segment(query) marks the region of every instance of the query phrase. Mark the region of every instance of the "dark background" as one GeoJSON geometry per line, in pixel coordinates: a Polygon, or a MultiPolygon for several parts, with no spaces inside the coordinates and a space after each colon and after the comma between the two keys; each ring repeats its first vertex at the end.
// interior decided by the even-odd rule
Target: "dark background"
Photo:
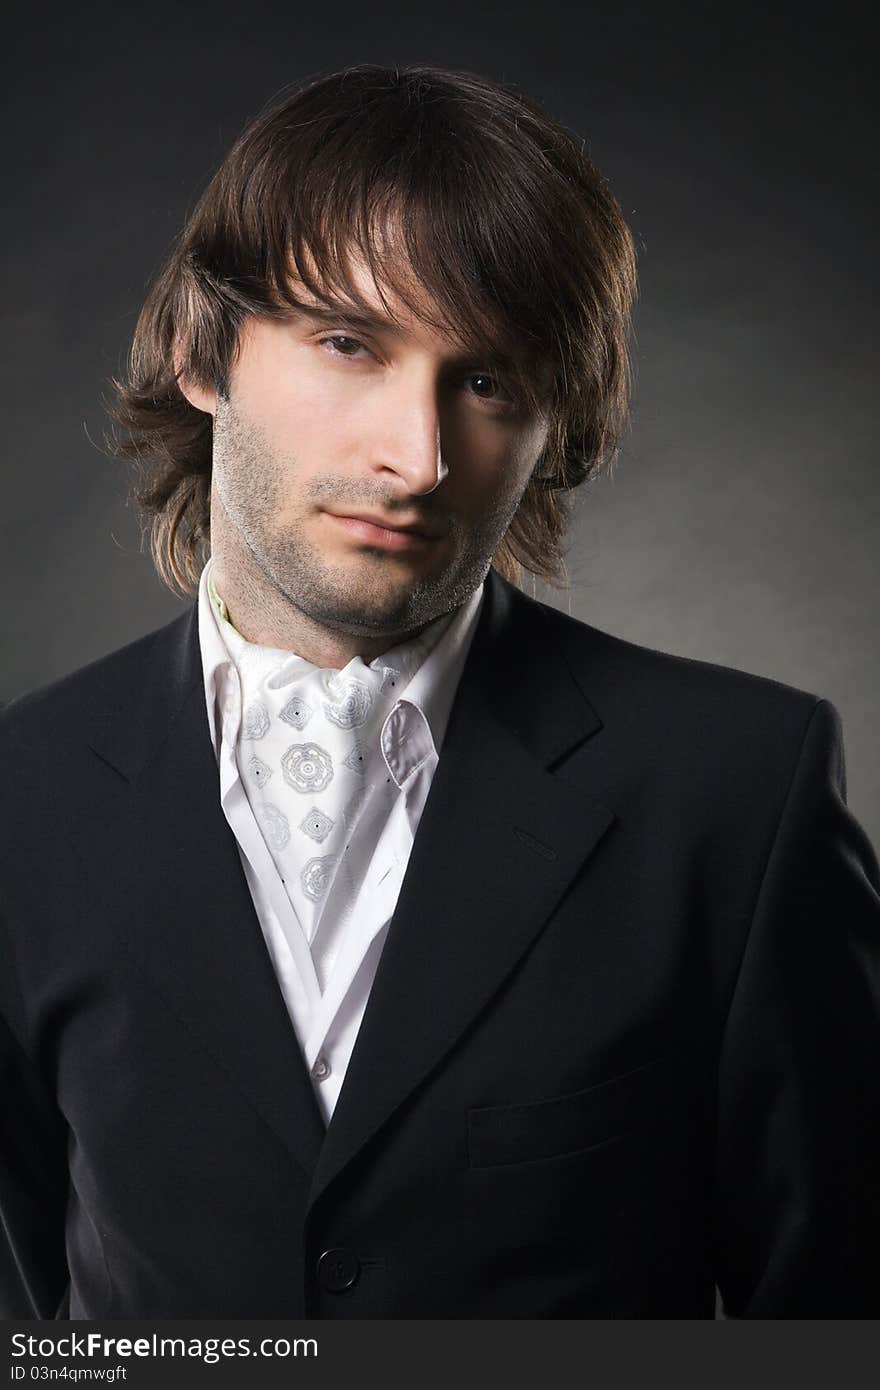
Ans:
{"type": "Polygon", "coordinates": [[[518,84],[581,134],[612,186],[637,237],[641,278],[633,427],[614,475],[580,495],[570,554],[571,591],[544,597],[598,626],[652,646],[757,672],[832,698],[844,716],[851,806],[880,843],[880,642],[877,631],[878,521],[875,283],[876,161],[873,114],[874,55],[867,8],[837,4],[815,19],[804,10],[631,5],[612,15],[599,6],[516,8],[455,3],[434,6],[296,5],[85,6],[50,24],[42,7],[20,10],[8,38],[4,328],[2,343],[7,428],[2,517],[3,653],[0,700],[52,679],[174,617],[181,605],[156,580],[126,500],[126,470],[101,452],[107,378],[120,370],[142,299],[188,209],[242,126],[281,88],[307,75],[356,62],[422,62],[468,68],[518,84]]]}

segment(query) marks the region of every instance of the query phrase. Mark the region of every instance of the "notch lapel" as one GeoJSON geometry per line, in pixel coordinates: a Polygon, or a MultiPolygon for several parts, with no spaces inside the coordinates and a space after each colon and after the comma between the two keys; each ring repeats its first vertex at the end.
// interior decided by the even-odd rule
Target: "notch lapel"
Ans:
{"type": "Polygon", "coordinates": [[[314,1176],[311,1203],[433,1069],[496,992],[544,926],[569,885],[615,819],[613,812],[550,770],[602,725],[569,669],[558,644],[547,634],[553,624],[546,611],[491,573],[487,580],[484,605],[365,1013],[314,1176]]]}
{"type": "Polygon", "coordinates": [[[71,836],[104,915],[117,931],[129,952],[195,1040],[215,1060],[289,1148],[306,1174],[311,1174],[326,1130],[256,916],[235,840],[220,805],[219,777],[207,723],[197,625],[196,606],[155,635],[152,645],[106,713],[98,716],[91,741],[94,752],[120,774],[119,787],[101,813],[71,836]]]}

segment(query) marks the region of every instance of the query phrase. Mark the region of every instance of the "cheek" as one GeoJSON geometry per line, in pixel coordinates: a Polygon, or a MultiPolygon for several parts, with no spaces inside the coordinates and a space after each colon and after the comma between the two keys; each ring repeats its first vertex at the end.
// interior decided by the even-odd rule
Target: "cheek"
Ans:
{"type": "Polygon", "coordinates": [[[280,459],[295,465],[297,478],[305,478],[315,474],[344,473],[360,457],[368,433],[363,412],[352,399],[352,392],[343,393],[337,383],[304,370],[294,380],[267,376],[256,385],[249,399],[249,417],[260,421],[273,454],[280,459]]]}
{"type": "Polygon", "coordinates": [[[276,447],[296,452],[302,443],[319,434],[318,423],[326,414],[326,403],[319,392],[311,392],[300,381],[293,390],[290,380],[273,380],[267,376],[260,381],[248,395],[248,408],[251,418],[260,422],[276,447]]]}
{"type": "Polygon", "coordinates": [[[499,436],[497,429],[493,438],[486,433],[479,448],[474,440],[471,450],[463,454],[458,470],[453,464],[450,468],[450,479],[458,496],[475,510],[489,514],[508,509],[517,503],[529,480],[542,447],[541,439],[530,431],[528,436],[511,440],[509,436],[499,436]]]}
{"type": "Polygon", "coordinates": [[[317,451],[328,457],[352,428],[347,422],[352,414],[351,403],[343,394],[340,381],[334,374],[321,369],[313,351],[305,351],[301,345],[292,345],[280,336],[267,333],[248,358],[247,369],[239,383],[250,419],[260,422],[276,450],[283,454],[311,457],[317,451]]]}
{"type": "Polygon", "coordinates": [[[309,390],[302,387],[294,393],[287,389],[274,391],[265,383],[250,407],[251,418],[260,422],[269,452],[282,465],[283,471],[300,482],[314,475],[339,472],[349,458],[358,438],[357,421],[352,419],[321,389],[309,390]]]}

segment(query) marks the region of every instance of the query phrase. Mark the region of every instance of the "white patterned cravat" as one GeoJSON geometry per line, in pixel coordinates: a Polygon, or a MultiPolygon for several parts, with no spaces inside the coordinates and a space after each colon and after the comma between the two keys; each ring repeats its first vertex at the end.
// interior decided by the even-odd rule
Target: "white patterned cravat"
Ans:
{"type": "Polygon", "coordinates": [[[391,783],[382,755],[381,740],[392,732],[394,706],[417,665],[445,627],[448,617],[437,621],[423,639],[397,647],[369,667],[357,656],[342,670],[324,670],[287,651],[247,642],[234,627],[208,573],[208,589],[222,622],[224,639],[240,678],[243,714],[236,749],[239,772],[252,809],[297,918],[313,950],[322,915],[332,895],[334,915],[343,913],[355,897],[368,862],[367,849],[399,788],[391,783]]]}

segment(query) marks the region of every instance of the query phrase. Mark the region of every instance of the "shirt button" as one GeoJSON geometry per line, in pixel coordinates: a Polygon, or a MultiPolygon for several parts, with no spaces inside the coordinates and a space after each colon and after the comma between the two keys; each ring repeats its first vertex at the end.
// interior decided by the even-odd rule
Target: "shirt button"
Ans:
{"type": "Polygon", "coordinates": [[[320,1081],[322,1081],[330,1075],[331,1070],[330,1066],[325,1057],[321,1055],[316,1060],[312,1067],[311,1072],[312,1077],[320,1081]]]}

